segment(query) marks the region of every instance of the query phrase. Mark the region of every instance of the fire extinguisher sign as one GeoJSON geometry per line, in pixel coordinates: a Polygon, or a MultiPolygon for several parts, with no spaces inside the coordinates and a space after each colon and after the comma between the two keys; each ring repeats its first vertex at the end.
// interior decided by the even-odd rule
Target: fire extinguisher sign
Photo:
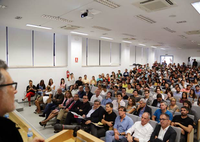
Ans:
{"type": "Polygon", "coordinates": [[[78,57],[75,57],[75,63],[78,63],[78,57]]]}

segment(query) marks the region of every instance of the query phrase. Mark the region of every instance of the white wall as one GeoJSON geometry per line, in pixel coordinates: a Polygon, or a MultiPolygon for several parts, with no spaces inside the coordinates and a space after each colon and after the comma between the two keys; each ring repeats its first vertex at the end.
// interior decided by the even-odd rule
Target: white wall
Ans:
{"type": "Polygon", "coordinates": [[[6,28],[1,26],[0,27],[0,59],[6,60],[6,28]]]}
{"type": "Polygon", "coordinates": [[[160,62],[160,56],[163,55],[167,55],[165,54],[172,55],[174,56],[174,63],[181,63],[181,65],[183,61],[184,62],[187,64],[188,60],[188,57],[200,57],[200,51],[197,49],[175,49],[173,50],[159,50],[158,54],[156,55],[157,57],[157,61],[160,62]]]}
{"type": "Polygon", "coordinates": [[[63,77],[67,78],[66,77],[66,72],[67,68],[66,67],[64,68],[9,68],[8,72],[9,72],[13,80],[13,81],[18,82],[18,86],[17,88],[18,92],[15,96],[16,99],[18,99],[18,101],[22,101],[21,100],[24,96],[24,91],[25,91],[30,79],[32,80],[34,85],[36,85],[41,81],[39,80],[44,79],[45,83],[45,85],[48,85],[48,82],[51,77],[56,85],[56,88],[58,88],[60,83],[60,79],[63,77]]]}

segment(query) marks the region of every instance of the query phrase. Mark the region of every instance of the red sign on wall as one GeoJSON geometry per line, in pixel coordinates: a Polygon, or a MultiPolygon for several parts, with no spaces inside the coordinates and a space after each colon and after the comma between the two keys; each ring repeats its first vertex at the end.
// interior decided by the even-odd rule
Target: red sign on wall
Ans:
{"type": "Polygon", "coordinates": [[[78,63],[78,57],[75,57],[75,63],[78,63]]]}

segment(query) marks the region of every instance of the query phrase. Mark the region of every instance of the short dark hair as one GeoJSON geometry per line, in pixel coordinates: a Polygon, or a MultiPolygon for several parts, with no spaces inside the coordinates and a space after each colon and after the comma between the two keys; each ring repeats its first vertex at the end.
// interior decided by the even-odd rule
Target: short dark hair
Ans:
{"type": "Polygon", "coordinates": [[[144,91],[150,93],[150,91],[148,90],[146,90],[144,91]]]}
{"type": "Polygon", "coordinates": [[[114,87],[118,89],[118,86],[115,85],[114,87]]]}
{"type": "Polygon", "coordinates": [[[123,109],[124,112],[126,112],[126,108],[123,106],[121,106],[117,109],[120,110],[118,109],[123,109]]]}
{"type": "Polygon", "coordinates": [[[187,110],[188,112],[189,110],[187,107],[183,106],[182,106],[181,109],[183,108],[187,110]]]}
{"type": "Polygon", "coordinates": [[[110,102],[106,103],[106,105],[108,105],[112,108],[113,108],[113,104],[110,102]]]}
{"type": "Polygon", "coordinates": [[[98,99],[97,99],[93,102],[96,103],[94,102],[99,102],[100,105],[101,103],[102,102],[98,99]]]}
{"type": "Polygon", "coordinates": [[[157,94],[157,98],[162,98],[162,95],[161,94],[157,94]]]}
{"type": "Polygon", "coordinates": [[[159,116],[164,115],[168,118],[166,119],[170,119],[170,116],[168,114],[164,113],[163,113],[159,116]]]}
{"type": "Polygon", "coordinates": [[[122,98],[122,93],[117,93],[117,97],[119,94],[122,98]]]}

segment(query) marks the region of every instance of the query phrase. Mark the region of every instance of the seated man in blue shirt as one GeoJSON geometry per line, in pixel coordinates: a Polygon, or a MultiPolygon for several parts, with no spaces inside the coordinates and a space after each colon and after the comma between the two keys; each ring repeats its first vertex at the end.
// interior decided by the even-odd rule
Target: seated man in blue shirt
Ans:
{"type": "Polygon", "coordinates": [[[108,92],[105,98],[102,100],[101,105],[105,106],[108,102],[112,102],[111,98],[112,94],[111,92],[108,92]]]}
{"type": "Polygon", "coordinates": [[[163,101],[163,102],[160,103],[160,109],[157,109],[153,115],[152,118],[152,120],[157,121],[159,124],[160,120],[160,115],[163,113],[165,113],[169,115],[170,121],[172,121],[173,117],[172,113],[171,112],[167,110],[167,103],[163,101]]]}
{"type": "Polygon", "coordinates": [[[133,120],[129,117],[126,114],[126,108],[124,106],[120,106],[118,109],[119,116],[116,117],[114,127],[113,126],[114,130],[115,131],[111,130],[107,131],[106,134],[106,140],[104,141],[109,142],[110,142],[122,140],[125,136],[126,132],[133,124],[133,120]]]}

